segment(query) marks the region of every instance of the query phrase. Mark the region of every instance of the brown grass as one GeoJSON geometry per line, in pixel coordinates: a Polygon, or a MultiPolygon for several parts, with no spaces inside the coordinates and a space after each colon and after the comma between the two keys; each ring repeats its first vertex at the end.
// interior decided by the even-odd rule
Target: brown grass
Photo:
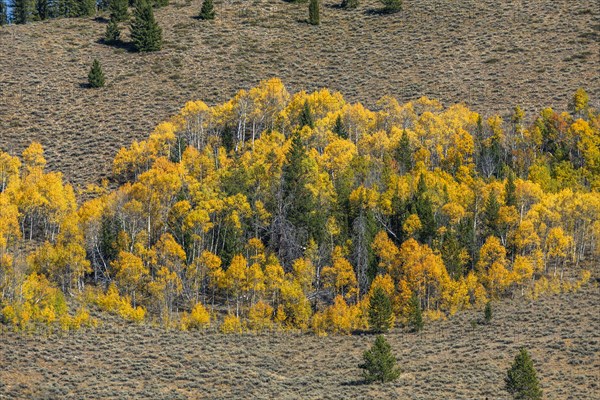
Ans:
{"type": "Polygon", "coordinates": [[[79,184],[97,180],[110,172],[110,162],[119,147],[128,145],[133,139],[145,138],[156,124],[178,110],[187,100],[202,99],[212,104],[226,100],[239,89],[253,87],[259,80],[275,76],[281,77],[291,91],[328,87],[342,92],[350,101],[361,101],[371,106],[385,93],[404,101],[424,95],[441,99],[446,104],[463,101],[482,113],[506,113],[518,103],[531,114],[546,104],[564,110],[571,94],[580,86],[587,88],[598,107],[600,96],[600,21],[598,9],[585,0],[498,1],[494,0],[406,0],[402,13],[381,16],[373,12],[381,5],[375,0],[364,0],[358,10],[346,11],[333,7],[340,0],[323,0],[321,26],[315,28],[303,22],[307,17],[307,4],[292,4],[279,0],[216,0],[217,19],[211,23],[194,19],[200,8],[200,0],[173,0],[171,5],[155,12],[164,31],[165,49],[155,54],[137,54],[99,43],[105,29],[105,22],[88,19],[64,19],[0,29],[0,149],[17,154],[34,139],[45,145],[50,167],[64,172],[67,179],[79,184]],[[100,59],[107,77],[107,87],[101,90],[83,89],[93,57],[100,59]]]}
{"type": "Polygon", "coordinates": [[[481,309],[465,312],[447,320],[427,325],[423,334],[417,335],[397,329],[387,335],[399,360],[403,372],[398,382],[382,385],[362,385],[358,366],[362,353],[375,338],[369,335],[316,337],[311,335],[253,335],[231,336],[213,333],[166,332],[147,326],[126,326],[110,322],[97,329],[60,336],[34,336],[5,332],[0,335],[0,399],[74,398],[101,399],[273,398],[290,399],[394,398],[411,399],[508,399],[502,388],[505,373],[519,347],[526,346],[531,352],[547,399],[598,399],[600,395],[600,292],[597,284],[590,284],[577,293],[550,296],[532,303],[520,298],[495,305],[495,315],[490,325],[475,325],[470,322],[483,318],[481,309]]]}

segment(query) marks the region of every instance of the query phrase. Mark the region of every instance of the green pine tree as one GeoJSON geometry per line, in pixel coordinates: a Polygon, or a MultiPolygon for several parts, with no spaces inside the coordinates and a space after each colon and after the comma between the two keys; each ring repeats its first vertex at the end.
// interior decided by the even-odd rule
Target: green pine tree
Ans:
{"type": "Polygon", "coordinates": [[[233,128],[228,124],[223,128],[223,130],[221,134],[221,143],[228,153],[234,150],[235,142],[235,136],[234,138],[235,133],[233,128]]]}
{"type": "Polygon", "coordinates": [[[498,233],[498,224],[497,222],[499,217],[500,205],[497,198],[495,191],[492,191],[489,196],[485,204],[484,212],[484,216],[483,216],[486,227],[486,234],[489,235],[499,236],[498,233]]]}
{"type": "Polygon", "coordinates": [[[90,87],[95,88],[99,88],[104,86],[105,82],[104,74],[103,74],[100,63],[97,59],[94,59],[92,66],[88,75],[88,80],[90,87]]]}
{"type": "Polygon", "coordinates": [[[120,22],[125,21],[129,18],[128,7],[128,0],[109,0],[109,4],[108,8],[110,13],[111,20],[115,20],[116,22],[120,22]]]}
{"type": "Polygon", "coordinates": [[[396,12],[400,10],[402,6],[402,0],[379,0],[383,3],[384,7],[384,11],[387,12],[391,13],[392,12],[396,12]]]}
{"type": "Polygon", "coordinates": [[[0,0],[0,26],[7,25],[8,23],[8,8],[6,3],[4,0],[0,0]]]}
{"type": "Polygon", "coordinates": [[[382,335],[378,335],[374,343],[371,348],[363,353],[363,363],[359,365],[359,368],[363,369],[363,378],[367,383],[378,382],[384,383],[396,380],[400,374],[400,370],[396,366],[396,359],[392,353],[390,345],[382,335]]]}
{"type": "Polygon", "coordinates": [[[134,19],[131,24],[131,35],[135,49],[140,52],[150,52],[160,50],[162,45],[162,30],[155,20],[152,7],[144,0],[138,0],[134,13],[134,19]]]}
{"type": "Polygon", "coordinates": [[[112,14],[110,20],[107,25],[104,37],[104,42],[108,44],[113,44],[119,41],[121,32],[117,20],[112,14]]]}
{"type": "Polygon", "coordinates": [[[50,16],[50,9],[48,0],[36,0],[35,3],[34,19],[39,20],[45,20],[49,18],[50,16]]]}
{"type": "Polygon", "coordinates": [[[508,175],[506,184],[505,185],[505,204],[508,206],[517,206],[516,191],[515,178],[514,174],[511,170],[508,175]]]}
{"type": "Polygon", "coordinates": [[[299,118],[300,126],[301,129],[305,126],[309,126],[311,129],[314,128],[314,119],[310,106],[307,101],[305,101],[303,107],[302,111],[299,118]]]}
{"type": "Polygon", "coordinates": [[[204,0],[202,4],[199,16],[200,19],[205,20],[212,20],[215,18],[215,14],[213,2],[212,0],[204,0]]]}
{"type": "Polygon", "coordinates": [[[399,143],[395,153],[395,158],[398,165],[399,170],[401,174],[405,174],[412,169],[412,152],[410,147],[410,143],[406,129],[404,129],[399,143]]]}
{"type": "Polygon", "coordinates": [[[542,400],[542,393],[533,363],[532,359],[526,349],[521,348],[506,376],[505,380],[506,390],[512,395],[515,400],[542,400]]]}
{"type": "Polygon", "coordinates": [[[310,0],[309,7],[309,23],[312,25],[319,25],[320,23],[320,7],[319,0],[310,0]]]}
{"type": "Polygon", "coordinates": [[[294,226],[306,228],[309,222],[309,216],[312,200],[310,194],[305,188],[306,180],[306,172],[305,161],[308,157],[306,150],[299,133],[295,133],[292,138],[291,143],[291,147],[286,156],[286,161],[282,169],[284,203],[287,207],[286,213],[288,219],[294,226]]]}
{"type": "Polygon", "coordinates": [[[11,5],[12,18],[12,22],[16,24],[23,24],[27,23],[31,21],[33,16],[32,3],[28,0],[12,0],[11,5]]]}
{"type": "Polygon", "coordinates": [[[422,226],[419,236],[419,239],[424,243],[431,243],[436,235],[437,228],[434,215],[432,202],[427,193],[427,186],[425,180],[424,174],[421,174],[417,186],[417,190],[415,194],[413,204],[412,203],[413,212],[417,214],[421,222],[422,226]]]}
{"type": "Polygon", "coordinates": [[[492,309],[491,301],[488,301],[486,304],[484,311],[484,320],[486,324],[489,324],[491,321],[493,316],[492,309]]]}
{"type": "Polygon", "coordinates": [[[391,300],[385,291],[381,287],[377,287],[374,291],[369,303],[368,314],[369,326],[371,330],[376,333],[384,333],[389,331],[393,323],[393,312],[391,300]]]}
{"type": "Polygon", "coordinates": [[[409,308],[408,325],[414,332],[418,332],[422,330],[424,326],[420,301],[416,295],[413,295],[409,303],[409,308]]]}
{"type": "Polygon", "coordinates": [[[337,134],[340,137],[344,139],[348,139],[348,133],[344,125],[342,120],[341,115],[338,115],[335,122],[333,129],[333,133],[337,134]]]}
{"type": "Polygon", "coordinates": [[[92,16],[95,14],[96,10],[96,0],[78,0],[78,17],[92,16]]]}

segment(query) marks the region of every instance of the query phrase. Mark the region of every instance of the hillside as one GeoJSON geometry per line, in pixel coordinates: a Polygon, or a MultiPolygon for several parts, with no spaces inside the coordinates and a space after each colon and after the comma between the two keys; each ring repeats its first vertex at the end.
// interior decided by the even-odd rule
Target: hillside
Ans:
{"type": "Polygon", "coordinates": [[[45,337],[6,333],[0,335],[0,399],[82,398],[91,399],[201,399],[224,398],[334,399],[347,398],[365,399],[380,398],[423,399],[508,399],[502,388],[502,381],[513,356],[521,345],[531,349],[546,399],[590,400],[599,398],[600,344],[599,289],[596,283],[570,295],[550,296],[531,303],[519,299],[499,304],[491,325],[472,328],[471,321],[481,318],[481,312],[465,312],[447,321],[432,323],[420,336],[397,330],[387,335],[398,357],[403,372],[396,383],[381,385],[358,385],[360,355],[373,339],[371,335],[318,337],[274,334],[233,336],[212,333],[196,334],[163,331],[148,327],[109,325],[75,334],[45,337]]]}
{"type": "Polygon", "coordinates": [[[0,149],[17,155],[34,139],[44,144],[50,169],[63,171],[67,180],[79,184],[96,181],[110,173],[110,161],[120,147],[146,137],[155,124],[176,112],[188,100],[201,99],[210,104],[224,101],[241,88],[253,87],[261,80],[278,75],[291,91],[325,87],[343,92],[347,99],[373,105],[384,93],[398,98],[401,102],[424,95],[440,99],[446,104],[464,101],[473,109],[486,115],[493,113],[506,114],[515,104],[523,106],[530,120],[543,105],[565,110],[569,97],[579,87],[585,87],[597,108],[600,97],[599,50],[600,22],[598,12],[588,1],[540,1],[534,2],[447,0],[405,1],[403,12],[393,15],[377,15],[378,1],[364,1],[357,11],[346,11],[335,8],[337,1],[324,0],[321,27],[312,27],[303,22],[306,17],[306,5],[290,4],[279,0],[239,1],[216,1],[218,19],[208,23],[194,19],[201,2],[177,0],[155,13],[164,31],[166,46],[159,53],[142,55],[98,43],[105,29],[106,20],[65,19],[0,28],[0,149]],[[92,58],[100,59],[107,77],[107,87],[102,90],[87,90],[83,87],[92,58]]]}

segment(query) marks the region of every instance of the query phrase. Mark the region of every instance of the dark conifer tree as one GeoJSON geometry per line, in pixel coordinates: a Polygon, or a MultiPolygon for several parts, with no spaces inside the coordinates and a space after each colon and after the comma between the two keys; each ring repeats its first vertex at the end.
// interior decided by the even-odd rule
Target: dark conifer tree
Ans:
{"type": "Polygon", "coordinates": [[[92,66],[88,75],[88,80],[90,87],[95,88],[99,88],[104,86],[105,82],[104,74],[103,74],[100,63],[97,59],[94,59],[92,66]]]}
{"type": "Polygon", "coordinates": [[[96,0],[78,0],[78,17],[91,16],[95,15],[96,9],[96,0]]]}
{"type": "Polygon", "coordinates": [[[436,226],[433,209],[433,206],[427,192],[427,186],[424,178],[424,174],[421,174],[417,185],[417,189],[412,206],[413,208],[413,212],[417,214],[421,222],[422,226],[420,233],[419,238],[423,243],[431,243],[435,237],[436,233],[436,226]]]}
{"type": "Polygon", "coordinates": [[[299,122],[300,128],[303,128],[305,126],[309,126],[311,129],[314,128],[314,120],[312,112],[310,106],[307,101],[305,101],[303,106],[302,113],[301,111],[299,122]]]}
{"type": "Polygon", "coordinates": [[[359,365],[359,368],[363,369],[363,377],[366,383],[379,382],[383,383],[396,380],[400,374],[400,370],[396,366],[397,361],[391,350],[391,346],[382,335],[378,335],[374,343],[371,348],[363,353],[363,363],[359,365]]]}
{"type": "Polygon", "coordinates": [[[204,0],[202,4],[199,16],[200,19],[205,20],[212,20],[215,18],[215,14],[213,2],[212,0],[204,0]]]}
{"type": "Polygon", "coordinates": [[[309,23],[312,25],[319,25],[320,23],[320,7],[319,0],[310,0],[309,5],[309,23]]]}
{"type": "Polygon", "coordinates": [[[505,204],[508,206],[517,206],[516,192],[515,177],[514,173],[511,170],[508,174],[507,181],[505,185],[505,204]]]}
{"type": "Polygon", "coordinates": [[[491,301],[488,301],[486,304],[484,311],[484,320],[486,324],[489,324],[491,321],[493,316],[492,309],[491,301]]]}
{"type": "Polygon", "coordinates": [[[8,23],[8,8],[6,3],[5,0],[0,0],[0,26],[7,25],[8,23]]]}
{"type": "Polygon", "coordinates": [[[348,139],[348,133],[344,125],[340,114],[336,119],[335,124],[333,128],[333,132],[339,136],[344,139],[348,139]]]}
{"type": "Polygon", "coordinates": [[[32,19],[32,3],[28,0],[12,0],[11,5],[11,11],[12,15],[11,19],[13,23],[18,24],[24,24],[30,22],[32,19]]]}
{"type": "Polygon", "coordinates": [[[129,18],[128,9],[128,0],[110,0],[109,5],[109,9],[111,17],[111,21],[113,19],[117,22],[121,22],[126,20],[129,18]]]}
{"type": "Polygon", "coordinates": [[[226,150],[228,152],[232,151],[234,148],[235,143],[234,142],[234,130],[232,129],[230,125],[226,125],[223,130],[221,134],[221,141],[223,146],[226,150]]]}
{"type": "Polygon", "coordinates": [[[111,14],[110,20],[107,25],[104,38],[104,42],[108,44],[113,44],[119,41],[121,32],[119,27],[117,19],[111,14]]]}
{"type": "Polygon", "coordinates": [[[485,204],[484,214],[485,230],[485,235],[491,235],[498,236],[498,222],[500,206],[495,191],[492,191],[489,196],[485,204]]]}
{"type": "Polygon", "coordinates": [[[386,292],[380,287],[376,287],[370,299],[368,313],[369,326],[371,330],[376,333],[387,333],[392,326],[393,318],[393,312],[391,300],[386,292]]]}
{"type": "Polygon", "coordinates": [[[409,311],[408,322],[409,326],[414,332],[418,332],[422,330],[424,325],[420,301],[416,295],[413,295],[410,301],[409,306],[409,311]]]}
{"type": "Polygon", "coordinates": [[[506,390],[517,400],[542,400],[542,393],[532,359],[526,349],[521,348],[506,376],[505,380],[506,390]]]}
{"type": "Polygon", "coordinates": [[[395,153],[395,158],[398,165],[399,170],[401,174],[405,174],[412,169],[412,154],[409,140],[408,135],[405,128],[404,129],[399,143],[395,153]]]}
{"type": "Polygon", "coordinates": [[[136,5],[136,8],[134,14],[134,19],[131,24],[131,35],[135,49],[140,52],[150,52],[160,50],[162,45],[162,30],[155,20],[152,7],[144,0],[139,0],[136,5]]]}
{"type": "Polygon", "coordinates": [[[299,133],[295,133],[292,138],[291,143],[291,147],[286,156],[286,163],[284,164],[282,173],[283,183],[284,204],[287,208],[286,213],[288,220],[297,227],[302,228],[307,228],[310,209],[311,199],[310,193],[305,189],[306,178],[305,161],[307,157],[306,150],[299,133]]]}
{"type": "Polygon", "coordinates": [[[45,20],[49,18],[50,18],[50,7],[48,0],[36,0],[35,3],[35,19],[38,20],[45,20]]]}

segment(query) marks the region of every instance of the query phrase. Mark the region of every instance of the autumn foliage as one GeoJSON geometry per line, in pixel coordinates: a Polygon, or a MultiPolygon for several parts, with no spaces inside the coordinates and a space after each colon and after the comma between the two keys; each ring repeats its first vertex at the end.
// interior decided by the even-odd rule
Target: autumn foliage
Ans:
{"type": "Polygon", "coordinates": [[[578,91],[570,114],[543,109],[530,126],[519,107],[506,121],[498,116],[484,118],[461,104],[445,108],[435,100],[423,98],[402,105],[390,97],[382,97],[374,110],[346,102],[341,94],[328,91],[289,93],[276,78],[247,91],[243,90],[225,103],[210,106],[201,101],[188,102],[178,114],[159,124],[149,138],[120,150],[113,161],[114,176],[121,186],[111,191],[107,185],[83,188],[79,203],[74,189],[63,181],[61,173],[46,171],[42,147],[35,142],[18,157],[0,152],[0,318],[6,323],[24,327],[31,321],[50,323],[70,314],[61,296],[87,292],[88,303],[131,321],[156,320],[185,329],[204,329],[215,325],[225,333],[311,328],[321,335],[369,328],[369,302],[375,294],[389,303],[394,315],[384,321],[407,325],[417,306],[426,320],[442,317],[511,293],[533,297],[546,293],[576,289],[591,276],[579,266],[600,252],[600,114],[588,106],[588,98],[578,91]],[[33,284],[41,294],[31,294],[33,284]]]}

